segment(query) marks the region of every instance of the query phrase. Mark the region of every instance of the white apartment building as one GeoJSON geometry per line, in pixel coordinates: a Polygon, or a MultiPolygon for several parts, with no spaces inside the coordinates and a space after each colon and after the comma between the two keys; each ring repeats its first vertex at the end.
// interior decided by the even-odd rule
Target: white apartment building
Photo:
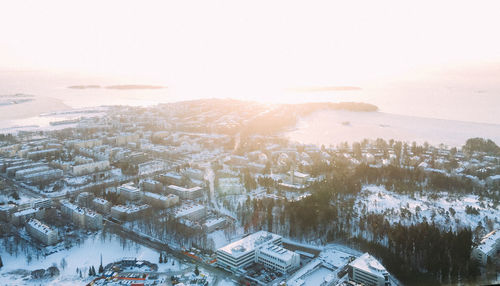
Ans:
{"type": "Polygon", "coordinates": [[[349,265],[349,278],[354,281],[358,283],[362,283],[367,286],[387,286],[391,285],[390,283],[389,274],[385,268],[381,263],[368,253],[364,253],[364,254],[353,261],[349,265]]]}
{"type": "Polygon", "coordinates": [[[61,200],[61,212],[67,217],[71,219],[73,223],[79,227],[83,228],[96,229],[102,229],[102,216],[93,211],[89,209],[84,207],[80,207],[74,204],[73,204],[66,200],[61,200]]]}
{"type": "Polygon", "coordinates": [[[282,237],[278,235],[264,231],[259,231],[233,243],[227,245],[217,250],[217,265],[230,271],[235,272],[241,271],[246,267],[256,262],[264,264],[267,267],[272,268],[281,272],[286,273],[296,268],[300,265],[300,255],[291,251],[285,249],[281,247],[282,243],[282,237]]]}
{"type": "Polygon", "coordinates": [[[143,196],[143,200],[149,204],[156,207],[160,207],[167,208],[179,203],[179,197],[176,195],[172,194],[162,195],[155,193],[148,192],[144,192],[143,196]]]}
{"type": "Polygon", "coordinates": [[[140,199],[141,195],[139,188],[133,186],[133,183],[130,183],[120,186],[118,189],[120,195],[128,200],[136,200],[140,199]]]}
{"type": "Polygon", "coordinates": [[[29,234],[46,245],[52,245],[58,242],[58,232],[36,219],[32,218],[26,224],[26,229],[29,234]]]}
{"type": "Polygon", "coordinates": [[[473,248],[471,256],[478,260],[481,264],[486,265],[488,261],[488,258],[494,258],[500,250],[500,230],[494,230],[483,237],[478,246],[473,248]]]}
{"type": "Polygon", "coordinates": [[[98,161],[84,164],[78,165],[72,167],[72,174],[75,176],[80,176],[109,169],[110,168],[110,164],[108,160],[101,160],[103,161],[98,161]]]}
{"type": "Polygon", "coordinates": [[[278,271],[282,273],[288,273],[300,267],[300,255],[292,251],[285,249],[280,246],[272,244],[268,244],[264,246],[256,249],[256,261],[262,264],[267,267],[278,271]]]}
{"type": "Polygon", "coordinates": [[[110,212],[111,204],[111,203],[106,200],[102,198],[94,198],[92,202],[93,204],[94,209],[99,212],[104,214],[108,214],[110,212]]]}
{"type": "Polygon", "coordinates": [[[188,205],[183,205],[176,210],[175,217],[176,219],[185,218],[191,220],[198,220],[206,216],[206,210],[205,206],[197,204],[190,204],[188,205]]]}
{"type": "Polygon", "coordinates": [[[146,210],[150,207],[147,205],[136,206],[132,206],[116,205],[111,208],[110,213],[111,217],[112,217],[119,220],[132,220],[136,218],[146,210]]]}
{"type": "Polygon", "coordinates": [[[203,188],[199,187],[199,186],[191,188],[186,188],[174,185],[169,185],[166,190],[175,194],[181,199],[187,199],[191,200],[201,196],[203,188]]]}
{"type": "Polygon", "coordinates": [[[155,161],[146,162],[144,163],[138,164],[138,175],[144,175],[151,174],[165,170],[165,164],[164,162],[159,160],[155,160],[155,161]]]}

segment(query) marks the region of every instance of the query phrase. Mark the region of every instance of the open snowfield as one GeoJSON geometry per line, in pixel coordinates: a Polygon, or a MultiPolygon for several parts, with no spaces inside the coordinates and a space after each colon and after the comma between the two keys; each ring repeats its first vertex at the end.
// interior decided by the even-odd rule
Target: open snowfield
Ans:
{"type": "MultiPolygon", "coordinates": [[[[105,237],[98,233],[89,236],[79,245],[75,245],[69,249],[51,254],[45,257],[41,257],[37,258],[36,255],[32,255],[32,261],[28,264],[24,251],[20,251],[17,257],[8,253],[4,247],[0,248],[0,252],[4,265],[0,270],[0,285],[37,285],[41,284],[46,285],[85,285],[87,280],[85,278],[88,272],[88,267],[93,266],[98,269],[101,253],[104,265],[119,260],[125,257],[134,257],[140,260],[147,260],[154,263],[158,262],[159,254],[158,252],[130,241],[126,241],[115,235],[107,234],[105,237]],[[61,272],[60,276],[54,280],[48,281],[33,280],[31,281],[25,281],[21,275],[15,275],[10,272],[21,269],[25,269],[30,271],[41,268],[46,269],[54,264],[56,264],[61,272]],[[84,279],[80,279],[76,272],[77,268],[81,268],[84,275],[84,279]],[[64,258],[67,264],[63,269],[60,265],[64,258]]],[[[189,266],[178,261],[175,257],[168,256],[169,263],[159,264],[159,271],[178,271],[188,268],[189,266]]]]}
{"type": "Polygon", "coordinates": [[[382,214],[392,223],[400,222],[408,225],[412,223],[422,222],[425,218],[429,223],[434,220],[436,224],[445,228],[451,227],[455,229],[463,227],[469,227],[474,229],[480,221],[483,226],[487,227],[486,218],[492,221],[493,228],[500,228],[500,210],[497,205],[496,209],[490,200],[486,199],[482,199],[475,195],[466,195],[443,193],[437,193],[435,197],[429,198],[430,194],[421,195],[416,194],[412,197],[395,193],[387,190],[382,186],[369,185],[364,187],[355,204],[359,214],[362,214],[365,207],[367,214],[371,213],[382,214]],[[479,215],[466,214],[466,210],[467,205],[479,209],[479,215]],[[453,216],[450,212],[450,207],[456,212],[453,216]],[[403,215],[401,209],[405,209],[404,214],[403,215]]]}
{"type": "Polygon", "coordinates": [[[498,143],[500,142],[500,125],[496,124],[476,123],[460,121],[425,118],[400,115],[378,112],[321,111],[299,120],[295,129],[285,134],[290,140],[308,144],[313,144],[329,146],[344,142],[359,142],[366,138],[371,139],[383,138],[387,140],[391,139],[421,143],[427,142],[434,145],[444,144],[450,146],[462,146],[468,138],[479,137],[489,138],[498,143]]]}

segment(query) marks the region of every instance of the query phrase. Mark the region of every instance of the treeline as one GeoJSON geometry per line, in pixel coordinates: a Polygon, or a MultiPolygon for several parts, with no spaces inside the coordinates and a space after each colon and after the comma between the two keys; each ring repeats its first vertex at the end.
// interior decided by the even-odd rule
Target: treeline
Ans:
{"type": "Polygon", "coordinates": [[[465,153],[482,152],[492,155],[500,155],[500,148],[496,143],[489,139],[477,138],[471,138],[466,141],[466,142],[462,149],[465,153]]]}

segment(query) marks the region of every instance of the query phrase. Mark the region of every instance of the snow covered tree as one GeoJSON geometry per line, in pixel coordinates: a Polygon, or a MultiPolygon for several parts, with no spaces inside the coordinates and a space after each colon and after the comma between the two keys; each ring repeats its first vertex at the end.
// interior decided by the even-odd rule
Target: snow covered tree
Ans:
{"type": "Polygon", "coordinates": [[[159,263],[163,263],[163,259],[162,254],[161,252],[159,258],[159,263]]]}

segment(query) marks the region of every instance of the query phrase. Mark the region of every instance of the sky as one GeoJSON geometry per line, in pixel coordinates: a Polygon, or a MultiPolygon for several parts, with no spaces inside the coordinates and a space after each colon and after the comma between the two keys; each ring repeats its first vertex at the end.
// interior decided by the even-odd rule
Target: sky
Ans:
{"type": "Polygon", "coordinates": [[[424,71],[461,66],[500,63],[500,40],[498,36],[500,1],[265,1],[256,0],[250,1],[223,0],[211,1],[116,1],[112,0],[62,1],[47,0],[43,1],[3,0],[0,4],[0,70],[46,70],[123,77],[182,86],[242,88],[254,86],[265,87],[284,87],[330,85],[357,85],[389,79],[420,76],[424,71]]]}

